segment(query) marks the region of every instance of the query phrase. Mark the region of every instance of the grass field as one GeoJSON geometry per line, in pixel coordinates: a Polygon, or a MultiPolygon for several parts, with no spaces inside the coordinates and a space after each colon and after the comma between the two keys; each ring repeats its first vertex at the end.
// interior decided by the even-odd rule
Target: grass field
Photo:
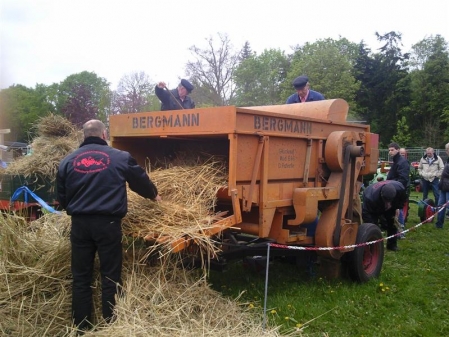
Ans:
{"type": "MultiPolygon", "coordinates": [[[[383,268],[379,278],[363,284],[356,284],[347,279],[328,280],[318,276],[306,275],[298,270],[295,264],[278,258],[270,266],[267,302],[267,320],[269,324],[281,326],[281,331],[286,333],[293,330],[302,331],[303,336],[430,336],[449,336],[449,236],[449,222],[443,230],[434,227],[434,223],[426,223],[407,233],[406,238],[398,241],[399,252],[385,251],[383,268]]],[[[265,284],[265,276],[244,267],[240,261],[229,266],[226,272],[211,271],[209,280],[213,288],[232,298],[240,296],[240,301],[246,303],[249,310],[263,312],[265,284]]],[[[412,203],[407,224],[407,230],[420,223],[417,211],[417,205],[412,203]]],[[[421,195],[413,191],[411,199],[418,200],[421,195]]]]}

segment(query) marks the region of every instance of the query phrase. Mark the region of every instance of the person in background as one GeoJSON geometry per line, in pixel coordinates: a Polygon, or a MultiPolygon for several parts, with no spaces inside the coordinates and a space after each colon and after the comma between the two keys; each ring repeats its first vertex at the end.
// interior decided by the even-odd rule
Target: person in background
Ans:
{"type": "Polygon", "coordinates": [[[33,154],[33,147],[32,145],[28,145],[27,148],[26,156],[29,156],[33,154]]]}
{"type": "Polygon", "coordinates": [[[191,97],[187,96],[193,91],[194,87],[188,80],[182,79],[180,83],[176,89],[170,90],[166,89],[166,85],[165,82],[159,82],[155,88],[155,92],[157,96],[161,102],[161,111],[172,110],[187,109],[191,109],[195,108],[195,104],[191,97]]]}
{"type": "Polygon", "coordinates": [[[399,182],[391,180],[386,180],[368,186],[363,193],[362,216],[364,223],[372,223],[378,225],[381,217],[382,217],[386,220],[388,237],[393,236],[387,240],[387,250],[398,251],[397,242],[397,234],[398,230],[394,222],[396,214],[396,210],[403,208],[405,202],[407,197],[406,194],[405,187],[399,182]]]}
{"type": "Polygon", "coordinates": [[[407,159],[408,154],[405,148],[400,148],[399,151],[400,155],[405,158],[407,159]]]}
{"type": "Polygon", "coordinates": [[[438,202],[439,198],[439,191],[438,184],[443,171],[444,165],[443,161],[440,156],[438,156],[434,153],[434,149],[432,147],[428,147],[425,154],[420,159],[418,167],[418,172],[421,177],[421,187],[423,194],[423,200],[427,200],[428,196],[429,189],[432,189],[434,197],[435,202],[438,202]]]}
{"type": "Polygon", "coordinates": [[[158,201],[161,200],[156,187],[149,178],[144,169],[139,166],[134,158],[127,152],[109,147],[106,141],[106,127],[100,120],[91,120],[83,124],[84,140],[78,149],[65,157],[60,163],[57,174],[57,195],[60,205],[71,217],[71,269],[73,278],[72,297],[72,315],[75,325],[80,330],[86,330],[92,327],[92,282],[95,253],[99,255],[102,292],[102,315],[106,322],[112,322],[115,297],[118,292],[118,287],[121,283],[122,257],[122,237],[121,220],[127,213],[127,182],[129,188],[143,197],[158,201]]]}
{"type": "Polygon", "coordinates": [[[387,175],[387,180],[393,180],[398,181],[403,184],[404,188],[410,188],[410,165],[408,161],[405,157],[401,156],[399,152],[400,146],[395,142],[389,144],[388,149],[389,147],[389,154],[393,161],[393,163],[390,168],[387,175]]]}
{"type": "MultiPolygon", "coordinates": [[[[441,206],[448,202],[449,202],[449,157],[444,167],[438,186],[440,190],[438,202],[438,206],[441,206]]],[[[436,228],[442,229],[443,227],[446,213],[449,209],[449,204],[444,211],[440,211],[437,216],[436,228]]],[[[445,146],[446,153],[449,155],[449,142],[445,146]]]]}
{"type": "Polygon", "coordinates": [[[324,100],[324,96],[320,93],[316,91],[310,90],[309,80],[307,76],[303,75],[298,77],[293,80],[292,85],[296,89],[296,93],[288,97],[286,104],[291,104],[295,103],[308,102],[324,100]]]}
{"type": "MultiPolygon", "coordinates": [[[[400,229],[402,231],[405,229],[406,223],[408,216],[409,206],[410,188],[406,189],[407,198],[403,208],[398,210],[397,213],[397,219],[399,223],[400,229]]],[[[404,157],[410,165],[410,163],[407,159],[407,152],[405,148],[400,148],[399,151],[400,156],[404,157]]],[[[405,238],[405,234],[402,234],[398,237],[402,239],[405,238]]],[[[408,186],[410,187],[410,179],[409,182],[408,186]]]]}

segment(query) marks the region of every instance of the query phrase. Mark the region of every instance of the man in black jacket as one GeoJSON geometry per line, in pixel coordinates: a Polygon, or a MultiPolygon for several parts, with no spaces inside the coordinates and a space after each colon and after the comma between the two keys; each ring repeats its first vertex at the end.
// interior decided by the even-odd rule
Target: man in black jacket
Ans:
{"type": "MultiPolygon", "coordinates": [[[[397,143],[393,142],[388,145],[390,157],[392,157],[393,163],[387,175],[387,180],[393,180],[402,183],[406,190],[407,196],[410,194],[410,164],[406,157],[401,155],[401,148],[397,143]]],[[[404,228],[405,228],[405,223],[408,216],[408,197],[407,197],[406,201],[404,205],[406,212],[399,210],[396,213],[396,217],[402,219],[404,228]]],[[[400,238],[405,238],[403,233],[400,238]]]]}
{"type": "Polygon", "coordinates": [[[165,82],[159,82],[155,88],[155,92],[157,96],[161,102],[161,111],[169,110],[190,109],[195,108],[195,103],[188,94],[189,94],[193,91],[194,87],[188,80],[182,79],[180,83],[176,89],[170,90],[166,90],[166,86],[165,82]]]}
{"type": "Polygon", "coordinates": [[[83,124],[84,140],[79,148],[64,158],[60,163],[57,175],[57,182],[58,200],[61,205],[71,217],[71,232],[70,237],[72,250],[71,267],[73,278],[72,301],[72,313],[75,325],[82,331],[91,328],[92,296],[92,290],[91,286],[95,254],[99,254],[102,291],[102,315],[106,322],[110,322],[113,316],[113,309],[117,292],[117,287],[121,282],[122,256],[122,242],[121,219],[127,214],[127,197],[126,182],[129,188],[143,197],[159,201],[161,199],[156,188],[144,170],[128,152],[118,150],[108,146],[106,140],[106,127],[100,120],[91,120],[83,124]]]}
{"type": "MultiPolygon", "coordinates": [[[[378,224],[379,218],[383,215],[386,220],[387,224],[387,236],[397,235],[398,230],[395,225],[394,220],[397,210],[402,208],[407,199],[405,188],[401,183],[391,180],[385,180],[369,186],[364,190],[363,197],[362,213],[363,223],[369,223],[378,224]]],[[[397,245],[397,236],[387,240],[387,249],[395,251],[398,250],[397,245]]]]}
{"type": "Polygon", "coordinates": [[[393,180],[398,181],[403,184],[404,188],[410,188],[410,164],[406,158],[400,155],[400,146],[396,143],[392,143],[388,145],[389,151],[389,155],[392,157],[393,163],[387,175],[387,180],[393,180]]]}

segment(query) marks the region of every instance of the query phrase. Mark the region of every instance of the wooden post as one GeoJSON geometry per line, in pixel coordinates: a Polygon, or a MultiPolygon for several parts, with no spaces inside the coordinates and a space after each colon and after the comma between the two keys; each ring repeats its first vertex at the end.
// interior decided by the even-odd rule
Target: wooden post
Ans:
{"type": "MultiPolygon", "coordinates": [[[[4,134],[9,134],[11,132],[10,129],[0,129],[0,145],[4,145],[4,134]]],[[[0,151],[0,160],[4,161],[3,160],[3,152],[5,151],[1,150],[0,151]]]]}

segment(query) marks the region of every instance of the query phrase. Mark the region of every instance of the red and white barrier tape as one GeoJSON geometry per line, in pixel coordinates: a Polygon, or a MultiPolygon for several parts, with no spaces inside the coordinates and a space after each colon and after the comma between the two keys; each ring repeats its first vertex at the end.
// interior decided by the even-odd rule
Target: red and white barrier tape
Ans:
{"type": "Polygon", "coordinates": [[[280,244],[272,243],[269,244],[271,247],[289,249],[299,250],[318,251],[342,250],[351,249],[371,245],[383,241],[399,236],[415,229],[430,221],[440,212],[444,210],[445,212],[447,206],[449,202],[448,202],[441,206],[439,210],[428,218],[420,223],[406,230],[399,232],[394,235],[376,240],[362,243],[358,244],[344,246],[330,247],[315,247],[293,246],[289,246],[280,244]]]}

